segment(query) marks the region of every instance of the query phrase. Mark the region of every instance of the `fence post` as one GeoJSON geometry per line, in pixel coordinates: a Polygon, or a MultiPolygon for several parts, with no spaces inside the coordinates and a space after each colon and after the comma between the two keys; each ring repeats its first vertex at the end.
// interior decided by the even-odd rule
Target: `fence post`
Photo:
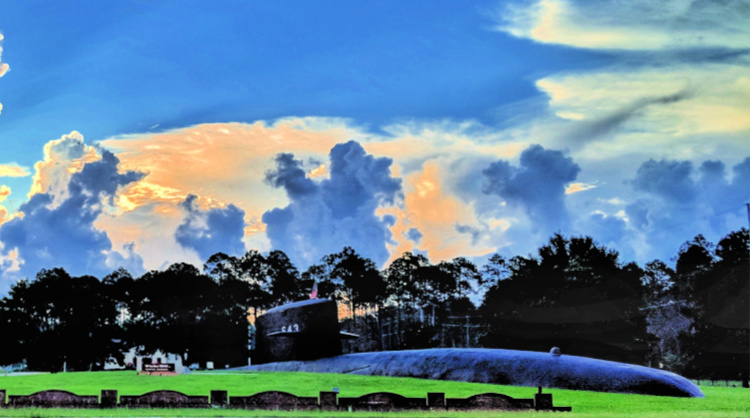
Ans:
{"type": "Polygon", "coordinates": [[[117,400],[118,390],[101,390],[100,407],[105,408],[113,408],[117,406],[117,400]]]}
{"type": "Polygon", "coordinates": [[[228,392],[224,390],[212,390],[210,393],[210,405],[214,407],[224,407],[228,406],[229,402],[228,397],[228,392]]]}
{"type": "Polygon", "coordinates": [[[552,410],[553,406],[552,394],[548,394],[542,393],[542,387],[539,385],[538,392],[534,397],[534,402],[535,410],[552,410]]]}
{"type": "Polygon", "coordinates": [[[445,393],[427,392],[427,399],[428,407],[431,408],[446,409],[445,393]]]}
{"type": "Polygon", "coordinates": [[[329,391],[321,391],[319,395],[319,405],[322,410],[333,410],[337,409],[337,399],[338,393],[329,391]]]}

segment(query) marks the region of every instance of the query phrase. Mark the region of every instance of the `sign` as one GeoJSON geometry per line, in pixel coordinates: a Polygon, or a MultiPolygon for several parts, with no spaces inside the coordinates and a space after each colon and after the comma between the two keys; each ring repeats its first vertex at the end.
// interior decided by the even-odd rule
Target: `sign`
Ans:
{"type": "Polygon", "coordinates": [[[153,364],[143,364],[143,372],[150,373],[156,373],[175,372],[175,363],[155,363],[153,364]]]}

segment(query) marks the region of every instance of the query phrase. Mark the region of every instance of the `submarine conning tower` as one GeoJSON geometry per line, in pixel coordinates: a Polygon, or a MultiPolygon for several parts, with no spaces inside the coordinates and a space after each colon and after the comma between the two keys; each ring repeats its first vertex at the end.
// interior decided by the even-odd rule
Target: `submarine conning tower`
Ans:
{"type": "Polygon", "coordinates": [[[342,354],[341,338],[357,337],[354,335],[340,332],[338,320],[338,309],[335,301],[324,299],[311,299],[283,305],[269,310],[264,314],[257,317],[256,324],[256,342],[253,363],[258,364],[296,360],[312,360],[329,357],[333,357],[342,354]]]}

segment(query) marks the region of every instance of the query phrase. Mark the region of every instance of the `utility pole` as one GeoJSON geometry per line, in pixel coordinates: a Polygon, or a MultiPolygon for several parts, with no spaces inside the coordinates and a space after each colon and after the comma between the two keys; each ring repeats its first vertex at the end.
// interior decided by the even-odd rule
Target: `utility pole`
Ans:
{"type": "MultiPolygon", "coordinates": [[[[745,369],[742,373],[742,388],[750,388],[750,370],[745,369]]],[[[748,225],[750,229],[750,203],[746,203],[747,210],[748,214],[748,225]]],[[[748,282],[750,285],[750,254],[748,254],[748,282]]],[[[750,351],[746,354],[750,363],[750,351]]],[[[746,251],[750,252],[750,248],[746,248],[746,251]]],[[[750,335],[748,335],[748,339],[750,339],[750,335]]],[[[750,317],[750,310],[748,314],[750,317]]],[[[750,289],[750,286],[747,287],[750,289]]],[[[750,295],[747,296],[750,297],[750,295]]]]}

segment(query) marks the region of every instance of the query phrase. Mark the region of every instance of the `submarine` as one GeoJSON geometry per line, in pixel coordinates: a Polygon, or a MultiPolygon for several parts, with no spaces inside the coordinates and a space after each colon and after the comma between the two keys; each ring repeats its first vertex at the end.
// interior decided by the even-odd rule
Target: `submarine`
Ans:
{"type": "Polygon", "coordinates": [[[324,299],[311,299],[275,307],[256,319],[256,347],[252,365],[234,369],[252,371],[293,371],[403,377],[536,387],[680,397],[703,397],[701,390],[688,379],[667,371],[618,362],[562,354],[557,347],[548,352],[479,348],[441,348],[342,354],[342,339],[357,338],[357,335],[340,331],[336,301],[324,299]]]}

